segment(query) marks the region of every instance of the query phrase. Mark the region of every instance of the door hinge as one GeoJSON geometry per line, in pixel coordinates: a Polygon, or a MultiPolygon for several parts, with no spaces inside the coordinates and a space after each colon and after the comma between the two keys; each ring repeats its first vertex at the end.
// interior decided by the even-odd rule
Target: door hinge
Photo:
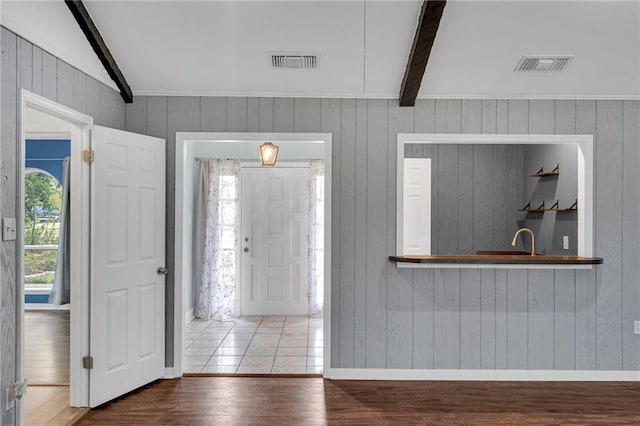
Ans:
{"type": "Polygon", "coordinates": [[[94,150],[84,150],[83,153],[83,161],[90,164],[94,163],[95,159],[95,154],[94,150]]]}
{"type": "Polygon", "coordinates": [[[91,356],[84,356],[82,359],[82,365],[84,369],[93,369],[93,357],[91,356]]]}
{"type": "Polygon", "coordinates": [[[15,383],[9,386],[6,390],[6,401],[5,406],[6,410],[9,410],[15,406],[15,401],[20,399],[26,394],[27,390],[27,384],[28,382],[26,378],[23,381],[15,383]]]}

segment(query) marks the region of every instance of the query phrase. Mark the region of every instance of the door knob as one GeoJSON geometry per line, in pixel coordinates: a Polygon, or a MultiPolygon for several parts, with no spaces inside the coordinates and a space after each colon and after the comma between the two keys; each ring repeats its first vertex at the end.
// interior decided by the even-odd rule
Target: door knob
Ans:
{"type": "Polygon", "coordinates": [[[168,273],[168,269],[165,267],[159,267],[157,270],[157,274],[160,275],[167,275],[168,273]]]}
{"type": "Polygon", "coordinates": [[[249,248],[247,247],[246,247],[242,250],[246,253],[249,252],[249,248]]]}

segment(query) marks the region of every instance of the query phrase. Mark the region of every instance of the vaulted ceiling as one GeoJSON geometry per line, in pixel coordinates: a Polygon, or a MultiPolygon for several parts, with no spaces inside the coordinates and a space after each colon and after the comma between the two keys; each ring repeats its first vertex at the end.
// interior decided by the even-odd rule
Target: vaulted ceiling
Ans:
{"type": "MultiPolygon", "coordinates": [[[[380,0],[338,1],[84,1],[88,10],[135,94],[191,94],[198,95],[364,97],[397,98],[422,3],[417,0],[384,1],[380,0]],[[270,60],[270,52],[307,52],[319,56],[317,69],[273,69],[270,60]]],[[[418,97],[595,98],[640,98],[640,2],[634,1],[448,1],[443,15],[418,97]],[[528,55],[576,55],[567,67],[561,72],[512,72],[521,57],[528,55]]],[[[12,2],[3,0],[0,21],[4,25],[102,81],[110,81],[63,2],[12,2]]]]}

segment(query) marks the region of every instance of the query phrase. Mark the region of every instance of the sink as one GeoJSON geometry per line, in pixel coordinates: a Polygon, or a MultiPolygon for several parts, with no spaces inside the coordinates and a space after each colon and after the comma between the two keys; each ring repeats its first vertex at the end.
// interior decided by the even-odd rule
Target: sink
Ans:
{"type": "Polygon", "coordinates": [[[477,255],[481,255],[502,256],[529,256],[532,254],[526,251],[508,250],[480,250],[475,252],[477,255]]]}

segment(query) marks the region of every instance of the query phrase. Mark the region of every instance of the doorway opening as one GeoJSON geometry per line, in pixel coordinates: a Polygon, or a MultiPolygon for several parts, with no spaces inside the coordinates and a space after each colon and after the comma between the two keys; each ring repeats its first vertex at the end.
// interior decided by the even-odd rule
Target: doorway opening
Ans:
{"type": "MultiPolygon", "coordinates": [[[[24,265],[25,373],[35,397],[27,400],[26,420],[28,424],[38,423],[60,411],[67,409],[69,405],[70,366],[70,293],[68,245],[68,194],[69,182],[65,172],[69,170],[70,140],[68,134],[46,135],[39,133],[29,133],[25,141],[24,208],[24,265]],[[43,411],[43,401],[57,401],[57,406],[43,411]],[[46,395],[45,399],[39,395],[46,395]]],[[[32,128],[43,120],[36,111],[30,111],[27,117],[27,129],[32,128]]]]}
{"type": "MultiPolygon", "coordinates": [[[[329,366],[330,336],[325,332],[330,322],[330,250],[331,134],[178,133],[176,139],[176,302],[176,308],[182,308],[182,314],[176,317],[174,363],[175,373],[300,374],[327,374],[329,366]],[[201,236],[210,234],[212,223],[220,229],[219,246],[207,253],[218,253],[221,260],[226,252],[230,259],[215,268],[228,267],[229,271],[217,274],[230,282],[223,294],[233,294],[233,306],[225,310],[233,314],[223,316],[203,309],[201,300],[207,300],[208,268],[201,265],[207,258],[201,236]],[[211,199],[200,194],[200,168],[209,166],[209,161],[219,165],[234,161],[233,174],[237,183],[234,189],[225,193],[233,199],[218,198],[215,220],[203,221],[198,199],[211,199]],[[258,161],[258,146],[267,140],[280,146],[277,166],[263,168],[258,161]],[[235,223],[235,230],[224,231],[235,223]]],[[[224,182],[223,176],[215,182],[224,182]]]]}
{"type": "Polygon", "coordinates": [[[88,301],[88,257],[82,254],[88,251],[88,239],[84,239],[87,210],[82,210],[88,199],[88,169],[82,165],[82,150],[89,145],[91,118],[24,90],[21,94],[19,159],[17,187],[19,199],[16,236],[18,264],[17,277],[18,285],[17,346],[18,350],[16,375],[19,381],[27,380],[29,391],[24,400],[18,400],[17,413],[19,421],[30,423],[45,423],[59,416],[70,418],[81,415],[85,410],[71,408],[87,406],[88,374],[82,368],[82,355],[88,352],[88,336],[85,332],[88,319],[86,308],[88,301]],[[71,242],[70,234],[75,236],[75,244],[71,242]],[[81,179],[87,176],[86,185],[81,179]]]}
{"type": "MultiPolygon", "coordinates": [[[[59,412],[69,418],[69,407],[94,407],[161,377],[165,374],[165,313],[164,309],[165,277],[165,140],[94,125],[92,118],[22,89],[20,99],[20,129],[17,150],[20,163],[17,174],[18,211],[16,220],[17,280],[23,284],[26,270],[37,263],[44,269],[54,269],[47,305],[70,306],[67,324],[62,320],[60,330],[69,330],[58,336],[50,330],[42,333],[68,351],[68,361],[63,355],[52,368],[56,373],[68,369],[68,380],[65,375],[58,384],[67,386],[67,393],[54,395],[62,405],[59,412]],[[44,134],[49,140],[59,140],[62,135],[69,140],[69,157],[62,162],[67,175],[63,180],[60,212],[55,210],[53,201],[56,184],[44,176],[34,180],[26,171],[27,138],[44,134]],[[45,251],[50,248],[58,251],[55,267],[43,265],[25,255],[25,239],[48,232],[59,233],[59,244],[28,244],[30,249],[45,251]],[[39,201],[33,205],[30,184],[39,189],[39,201]],[[60,276],[65,276],[65,285],[57,285],[60,276]],[[68,193],[63,189],[68,181],[68,193]],[[25,225],[30,224],[30,235],[25,225]]],[[[25,316],[25,285],[20,285],[17,292],[16,339],[16,388],[28,384],[30,370],[25,374],[25,338],[29,321],[25,316]]],[[[18,424],[25,423],[24,401],[33,402],[40,398],[50,408],[52,395],[44,393],[37,399],[34,390],[16,402],[18,424]]],[[[44,280],[52,271],[29,271],[29,277],[44,280]]],[[[41,419],[32,421],[43,424],[60,419],[41,419]]],[[[36,371],[45,364],[40,359],[36,371]]],[[[53,142],[42,146],[50,149],[53,142]]]]}

